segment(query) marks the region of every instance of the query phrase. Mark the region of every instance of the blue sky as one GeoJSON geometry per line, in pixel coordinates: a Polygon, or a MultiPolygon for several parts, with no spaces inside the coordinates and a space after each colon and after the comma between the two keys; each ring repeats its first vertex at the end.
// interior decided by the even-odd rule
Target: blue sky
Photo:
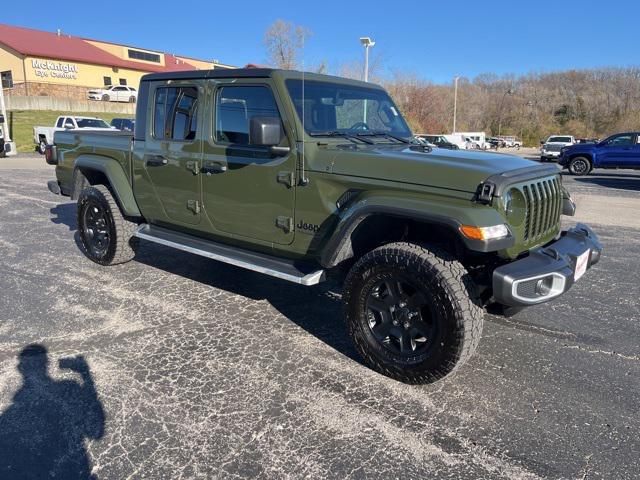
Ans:
{"type": "Polygon", "coordinates": [[[456,74],[471,78],[482,73],[522,73],[602,66],[638,66],[638,25],[640,18],[640,0],[612,0],[608,2],[563,0],[549,1],[496,0],[447,2],[423,1],[379,1],[325,0],[314,2],[280,0],[148,2],[136,0],[125,2],[63,0],[43,8],[42,0],[21,0],[2,10],[0,22],[52,31],[58,28],[69,34],[130,44],[185,55],[219,60],[228,64],[265,63],[266,55],[262,41],[265,29],[278,18],[308,27],[314,34],[306,43],[305,58],[307,64],[316,64],[326,58],[331,71],[337,71],[341,64],[361,60],[363,53],[358,41],[359,36],[371,36],[377,43],[371,54],[381,56],[385,76],[400,70],[440,83],[447,82],[456,74]]]}

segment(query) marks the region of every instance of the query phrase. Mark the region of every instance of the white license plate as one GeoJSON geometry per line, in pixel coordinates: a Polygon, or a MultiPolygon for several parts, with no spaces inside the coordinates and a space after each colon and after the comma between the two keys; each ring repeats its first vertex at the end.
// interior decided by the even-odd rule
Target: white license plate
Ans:
{"type": "Polygon", "coordinates": [[[575,270],[574,275],[574,281],[578,281],[586,272],[590,255],[590,249],[585,252],[577,257],[575,270]]]}

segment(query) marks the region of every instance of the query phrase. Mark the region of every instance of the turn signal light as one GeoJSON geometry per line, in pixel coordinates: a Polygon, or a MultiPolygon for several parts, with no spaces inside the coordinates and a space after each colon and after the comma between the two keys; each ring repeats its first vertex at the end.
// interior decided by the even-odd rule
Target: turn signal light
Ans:
{"type": "Polygon", "coordinates": [[[509,231],[506,225],[502,224],[486,227],[482,227],[463,225],[459,227],[460,230],[467,238],[477,240],[483,240],[481,241],[503,238],[509,236],[509,231]]]}

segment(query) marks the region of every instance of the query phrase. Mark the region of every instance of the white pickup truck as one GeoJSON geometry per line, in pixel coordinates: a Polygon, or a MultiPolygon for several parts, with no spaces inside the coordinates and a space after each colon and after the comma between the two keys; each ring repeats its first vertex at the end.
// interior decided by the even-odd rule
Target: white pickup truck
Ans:
{"type": "Polygon", "coordinates": [[[557,160],[561,156],[561,148],[573,145],[576,141],[574,137],[570,135],[550,135],[546,141],[541,141],[540,160],[542,162],[557,160]]]}
{"type": "Polygon", "coordinates": [[[33,138],[36,149],[39,153],[44,154],[47,145],[53,144],[53,135],[57,131],[76,129],[100,131],[107,130],[114,130],[116,127],[111,127],[108,123],[101,119],[90,117],[66,116],[59,116],[54,127],[35,126],[33,129],[33,138]]]}

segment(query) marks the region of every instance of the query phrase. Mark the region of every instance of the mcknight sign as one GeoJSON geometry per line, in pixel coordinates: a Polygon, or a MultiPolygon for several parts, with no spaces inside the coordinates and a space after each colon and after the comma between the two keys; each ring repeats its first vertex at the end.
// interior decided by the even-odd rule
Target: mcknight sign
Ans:
{"type": "Polygon", "coordinates": [[[70,79],[77,79],[78,65],[48,60],[32,59],[32,67],[36,76],[41,77],[63,78],[70,79]]]}

